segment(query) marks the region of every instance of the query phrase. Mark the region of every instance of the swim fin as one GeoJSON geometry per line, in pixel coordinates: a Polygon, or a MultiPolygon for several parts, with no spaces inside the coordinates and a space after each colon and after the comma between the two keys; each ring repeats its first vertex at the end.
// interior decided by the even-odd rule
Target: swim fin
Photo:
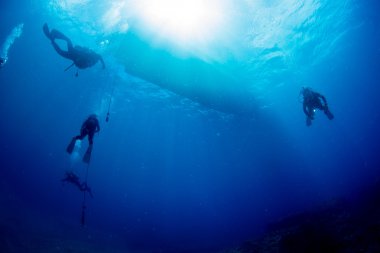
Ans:
{"type": "Polygon", "coordinates": [[[330,109],[326,109],[325,112],[325,113],[329,120],[330,120],[334,119],[334,115],[328,110],[330,109]]]}
{"type": "Polygon", "coordinates": [[[84,155],[82,160],[83,162],[88,164],[90,162],[92,150],[92,145],[89,145],[85,154],[84,155]]]}
{"type": "Polygon", "coordinates": [[[70,154],[72,153],[75,146],[76,140],[76,138],[74,137],[69,144],[66,149],[66,151],[70,154]]]}
{"type": "Polygon", "coordinates": [[[52,39],[48,26],[46,22],[43,26],[43,31],[47,38],[48,37],[51,41],[52,39]]]}
{"type": "Polygon", "coordinates": [[[51,40],[58,39],[65,40],[65,41],[70,43],[71,45],[71,43],[70,39],[61,32],[55,29],[52,29],[50,32],[50,38],[51,40]]]}

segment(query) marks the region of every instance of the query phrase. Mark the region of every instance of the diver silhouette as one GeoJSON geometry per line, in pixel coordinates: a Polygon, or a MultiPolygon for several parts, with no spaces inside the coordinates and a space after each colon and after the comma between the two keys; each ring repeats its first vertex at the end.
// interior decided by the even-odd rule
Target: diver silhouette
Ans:
{"type": "MultiPolygon", "coordinates": [[[[43,26],[43,31],[46,37],[50,39],[55,50],[58,54],[65,58],[74,61],[71,65],[64,70],[66,71],[74,65],[79,69],[83,69],[91,67],[95,65],[98,61],[102,64],[102,68],[105,69],[105,64],[103,60],[102,56],[89,49],[85,47],[78,46],[74,46],[69,38],[59,31],[55,29],[49,30],[48,25],[45,23],[43,26]],[[67,51],[62,50],[56,42],[57,39],[65,41],[67,44],[67,51]]],[[[75,75],[78,76],[78,71],[75,75]]]]}
{"type": "Polygon", "coordinates": [[[79,178],[74,172],[70,171],[65,173],[65,178],[61,179],[61,182],[64,183],[68,182],[76,186],[82,192],[88,192],[91,197],[93,198],[92,190],[91,189],[87,184],[86,182],[81,183],[79,178]]]}
{"type": "Polygon", "coordinates": [[[7,59],[2,57],[0,57],[0,68],[2,68],[6,63],[7,59]]]}
{"type": "Polygon", "coordinates": [[[300,94],[304,95],[303,96],[303,110],[306,116],[307,116],[306,121],[306,125],[309,126],[312,124],[312,120],[314,120],[314,118],[315,110],[318,109],[324,111],[329,120],[333,120],[334,116],[331,112],[328,107],[327,101],[325,97],[317,92],[313,91],[309,88],[305,87],[302,87],[300,94]]]}
{"type": "Polygon", "coordinates": [[[85,154],[82,160],[86,163],[89,163],[90,161],[93,145],[93,138],[95,134],[96,133],[100,131],[100,128],[98,119],[96,114],[91,114],[83,123],[80,131],[80,135],[73,137],[71,141],[67,147],[66,150],[70,155],[73,151],[77,140],[83,140],[88,135],[88,139],[89,145],[85,154]]]}

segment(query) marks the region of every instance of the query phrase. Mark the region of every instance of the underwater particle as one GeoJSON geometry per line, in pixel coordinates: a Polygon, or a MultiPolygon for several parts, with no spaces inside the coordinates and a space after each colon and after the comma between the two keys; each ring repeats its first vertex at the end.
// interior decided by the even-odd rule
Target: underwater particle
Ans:
{"type": "Polygon", "coordinates": [[[109,45],[110,43],[111,42],[107,39],[100,41],[99,44],[101,47],[105,47],[109,45]]]}

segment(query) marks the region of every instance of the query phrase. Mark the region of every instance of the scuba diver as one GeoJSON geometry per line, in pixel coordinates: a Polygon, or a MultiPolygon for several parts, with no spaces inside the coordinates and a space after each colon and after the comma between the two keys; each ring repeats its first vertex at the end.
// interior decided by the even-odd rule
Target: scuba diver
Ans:
{"type": "Polygon", "coordinates": [[[79,190],[83,192],[85,192],[87,191],[91,197],[92,199],[93,197],[93,195],[91,189],[87,184],[86,182],[80,183],[79,177],[73,172],[66,172],[65,174],[65,178],[61,179],[61,182],[65,183],[66,182],[71,183],[78,187],[79,190]]]}
{"type": "Polygon", "coordinates": [[[61,182],[67,182],[71,183],[75,185],[79,188],[81,188],[81,184],[78,176],[73,172],[66,172],[65,174],[65,178],[62,179],[61,182]]]}
{"type": "Polygon", "coordinates": [[[6,58],[0,57],[0,68],[1,68],[6,64],[7,60],[6,58]]]}
{"type": "MultiPolygon", "coordinates": [[[[46,36],[50,39],[54,48],[58,54],[65,58],[72,60],[74,62],[64,70],[66,71],[74,65],[80,69],[83,69],[91,67],[100,61],[104,70],[105,68],[105,64],[101,56],[93,51],[87,48],[79,46],[73,46],[71,40],[58,30],[52,29],[50,32],[48,26],[46,23],[43,26],[43,31],[46,36]],[[67,44],[67,51],[62,50],[54,40],[59,39],[65,41],[67,44]]],[[[76,76],[78,76],[78,72],[77,70],[76,76]]]]}
{"type": "Polygon", "coordinates": [[[323,110],[329,120],[333,120],[334,116],[329,110],[326,98],[322,95],[318,93],[313,91],[309,88],[305,87],[302,87],[300,94],[304,95],[303,96],[303,110],[307,117],[306,120],[306,125],[309,126],[312,124],[312,120],[314,120],[314,114],[316,109],[323,110]],[[323,105],[322,103],[323,100],[323,105]]]}
{"type": "Polygon", "coordinates": [[[84,163],[89,163],[91,156],[92,149],[93,145],[93,138],[95,134],[96,133],[100,131],[99,120],[98,122],[97,115],[95,114],[91,114],[82,125],[80,132],[80,135],[73,137],[69,145],[67,146],[66,151],[70,154],[72,153],[75,146],[75,142],[78,140],[83,140],[87,135],[88,137],[89,145],[85,154],[82,159],[84,163]]]}

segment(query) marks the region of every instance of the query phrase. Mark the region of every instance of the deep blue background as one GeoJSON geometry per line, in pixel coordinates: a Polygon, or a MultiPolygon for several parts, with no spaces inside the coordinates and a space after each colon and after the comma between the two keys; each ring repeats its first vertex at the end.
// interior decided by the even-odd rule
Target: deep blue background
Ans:
{"type": "MultiPolygon", "coordinates": [[[[144,77],[145,68],[134,71],[139,77],[120,78],[114,72],[116,63],[108,59],[119,51],[108,51],[105,57],[108,69],[103,72],[99,66],[80,72],[78,78],[74,78],[74,70],[62,72],[70,63],[56,54],[41,31],[43,22],[54,22],[54,18],[42,8],[25,0],[23,4],[1,3],[0,39],[4,41],[14,26],[24,22],[24,33],[10,48],[8,64],[0,70],[0,151],[1,215],[6,218],[16,216],[27,230],[53,234],[65,238],[80,238],[122,249],[195,249],[220,248],[233,245],[257,235],[263,231],[266,224],[341,196],[349,196],[365,186],[375,183],[379,176],[379,86],[380,26],[377,1],[356,2],[345,24],[345,34],[328,56],[316,64],[308,65],[307,56],[288,72],[278,74],[269,81],[283,84],[262,92],[265,98],[253,97],[251,102],[242,106],[239,98],[233,97],[227,102],[210,93],[192,92],[165,83],[165,78],[154,83],[157,78],[153,70],[144,77]],[[100,115],[102,131],[96,137],[88,181],[94,192],[94,199],[88,199],[87,226],[84,230],[80,228],[79,219],[83,195],[70,185],[62,186],[60,180],[66,170],[74,170],[84,179],[86,166],[77,158],[69,157],[64,150],[72,136],[77,134],[83,120],[94,111],[100,115]],[[336,118],[330,122],[319,112],[311,128],[307,128],[297,95],[301,84],[311,86],[325,95],[336,118]],[[115,87],[109,124],[104,121],[113,87],[115,87]]],[[[240,80],[235,69],[218,67],[240,80]]],[[[308,54],[309,47],[299,49],[298,54],[308,54]]],[[[324,36],[333,38],[337,35],[332,31],[324,36]]],[[[276,67],[274,63],[266,67],[268,71],[276,67]]],[[[231,87],[222,87],[227,95],[231,87]]],[[[88,146],[84,141],[80,153],[88,146]]],[[[213,76],[210,80],[216,81],[222,78],[213,76]]],[[[128,71],[128,63],[120,59],[128,71]]],[[[258,80],[243,80],[254,83],[258,80]]]]}

